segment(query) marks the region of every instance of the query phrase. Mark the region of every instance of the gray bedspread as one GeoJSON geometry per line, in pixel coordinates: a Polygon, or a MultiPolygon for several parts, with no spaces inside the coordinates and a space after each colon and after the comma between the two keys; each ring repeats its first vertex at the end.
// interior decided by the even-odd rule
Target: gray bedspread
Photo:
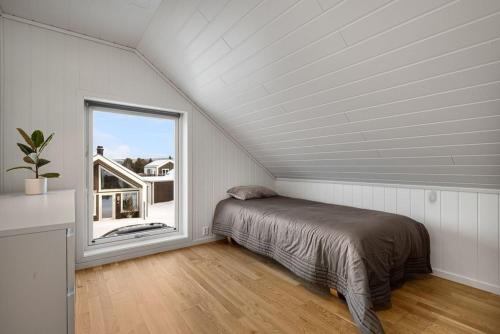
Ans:
{"type": "Polygon", "coordinates": [[[409,273],[431,273],[429,236],[424,225],[404,216],[382,212],[278,196],[264,199],[240,200],[229,198],[221,201],[216,207],[213,224],[213,232],[220,235],[232,237],[237,243],[257,253],[271,257],[301,277],[313,283],[333,288],[345,296],[353,319],[362,333],[383,333],[383,328],[374,310],[375,306],[390,306],[391,286],[399,285],[409,273]]]}

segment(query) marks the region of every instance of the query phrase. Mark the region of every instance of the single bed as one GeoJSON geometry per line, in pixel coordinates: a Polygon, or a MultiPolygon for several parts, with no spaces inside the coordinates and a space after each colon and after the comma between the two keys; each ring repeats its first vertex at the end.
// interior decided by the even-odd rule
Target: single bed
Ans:
{"type": "Polygon", "coordinates": [[[213,233],[234,239],[240,245],[260,254],[271,257],[302,278],[316,284],[335,289],[345,297],[353,319],[362,333],[383,333],[383,328],[373,308],[390,305],[391,287],[398,286],[411,274],[431,272],[429,235],[424,225],[410,218],[394,214],[280,196],[266,198],[245,200],[229,198],[219,202],[214,213],[213,233]]]}

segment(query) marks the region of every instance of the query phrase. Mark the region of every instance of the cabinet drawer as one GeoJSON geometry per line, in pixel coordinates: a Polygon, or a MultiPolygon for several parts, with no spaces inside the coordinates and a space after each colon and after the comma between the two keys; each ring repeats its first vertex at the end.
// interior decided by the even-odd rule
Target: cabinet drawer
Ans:
{"type": "Polygon", "coordinates": [[[67,275],[66,230],[56,230],[52,231],[5,237],[0,237],[0,321],[2,334],[61,333],[67,333],[67,275]]]}

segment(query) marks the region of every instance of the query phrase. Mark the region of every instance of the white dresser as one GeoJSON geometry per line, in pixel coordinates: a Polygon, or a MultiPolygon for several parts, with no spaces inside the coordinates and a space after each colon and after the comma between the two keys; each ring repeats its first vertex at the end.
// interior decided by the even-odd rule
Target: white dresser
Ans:
{"type": "Polygon", "coordinates": [[[27,196],[23,194],[0,194],[0,333],[5,334],[45,334],[74,333],[74,256],[75,240],[74,236],[75,226],[75,194],[73,190],[52,191],[43,195],[27,196]]]}

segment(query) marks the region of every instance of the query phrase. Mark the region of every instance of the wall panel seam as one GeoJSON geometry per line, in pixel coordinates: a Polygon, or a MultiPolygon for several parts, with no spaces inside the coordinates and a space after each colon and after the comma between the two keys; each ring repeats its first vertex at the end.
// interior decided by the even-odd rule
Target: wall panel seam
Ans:
{"type": "MultiPolygon", "coordinates": [[[[447,7],[458,1],[456,0],[449,3],[447,3],[423,13],[416,17],[380,32],[376,34],[350,45],[345,40],[340,31],[354,22],[351,22],[344,26],[323,36],[319,39],[304,46],[268,64],[272,64],[281,60],[308,47],[309,45],[336,33],[340,33],[343,40],[346,46],[347,47],[324,56],[308,64],[299,67],[290,72],[288,72],[273,79],[280,78],[304,68],[336,54],[344,51],[366,41],[377,37],[415,20],[447,7]]],[[[455,27],[448,29],[444,31],[404,45],[386,52],[381,55],[412,45],[417,42],[424,41],[428,39],[453,30],[491,16],[487,15],[478,19],[470,21],[455,27]]],[[[254,71],[232,83],[234,84],[252,75],[255,71],[254,71]]],[[[358,20],[367,17],[373,13],[373,11],[357,19],[358,20]]],[[[325,12],[333,9],[342,3],[342,1],[334,7],[327,9],[325,12]]],[[[296,84],[299,85],[314,80],[314,79],[309,80],[296,84]]],[[[222,76],[230,70],[228,70],[219,74],[219,78],[222,76]]],[[[322,77],[333,72],[328,72],[319,77],[322,77]]],[[[269,80],[263,82],[264,84],[270,82],[269,80]]],[[[264,67],[259,67],[256,71],[261,69],[264,67]]],[[[276,41],[279,42],[282,38],[276,41]]],[[[247,90],[254,89],[251,88],[247,90]]]]}
{"type": "MultiPolygon", "coordinates": [[[[343,126],[353,124],[361,124],[381,120],[399,118],[427,113],[432,111],[436,111],[471,106],[500,101],[497,97],[496,99],[487,99],[473,102],[454,104],[442,107],[425,109],[421,110],[402,113],[385,116],[363,119],[351,121],[347,115],[354,110],[345,111],[302,119],[288,122],[284,121],[278,124],[265,127],[261,127],[252,130],[246,133],[251,135],[263,130],[266,130],[285,125],[293,125],[305,122],[327,118],[338,115],[342,115],[346,118],[347,122],[346,124],[342,124],[343,126]]],[[[259,121],[275,118],[280,118],[285,115],[303,112],[303,110],[299,110],[290,113],[282,114],[274,117],[259,119],[259,121]]],[[[306,128],[302,128],[300,131],[315,129],[314,127],[308,127],[306,128]]],[[[324,127],[334,126],[340,127],[341,125],[332,124],[324,127]]],[[[285,134],[288,132],[276,132],[276,134],[285,134]]],[[[464,118],[458,118],[454,120],[466,119],[464,118]]]]}
{"type": "MultiPolygon", "coordinates": [[[[371,105],[368,107],[363,107],[351,109],[344,111],[342,111],[347,113],[357,111],[369,109],[376,107],[381,107],[399,103],[411,101],[441,95],[448,93],[461,91],[466,90],[471,88],[475,88],[492,85],[500,83],[500,80],[495,80],[489,82],[476,84],[464,87],[456,88],[440,91],[433,93],[421,95],[414,97],[396,100],[388,102],[371,105]]],[[[270,110],[274,107],[266,107],[264,108],[250,112],[233,116],[231,119],[233,121],[239,118],[251,116],[252,114],[266,110],[270,110]]],[[[301,112],[316,108],[328,106],[334,103],[330,102],[320,104],[313,107],[309,107],[293,111],[288,113],[301,112]]],[[[253,122],[247,122],[242,124],[242,126],[250,124],[253,122]]],[[[273,117],[263,118],[264,119],[271,119],[279,116],[271,116],[273,117]]],[[[285,110],[282,105],[279,106],[285,110]]]]}
{"type": "Polygon", "coordinates": [[[372,186],[377,187],[385,187],[385,186],[397,188],[419,189],[438,190],[458,191],[465,192],[490,193],[496,194],[500,194],[500,189],[469,187],[471,188],[463,187],[437,186],[430,185],[414,184],[399,184],[395,183],[393,184],[389,183],[363,182],[357,181],[357,182],[337,180],[312,179],[300,178],[295,178],[277,177],[275,182],[297,182],[320,183],[326,183],[354,185],[355,184],[372,186]]]}
{"type": "MultiPolygon", "coordinates": [[[[350,65],[347,67],[355,66],[370,60],[390,53],[396,51],[398,51],[407,47],[449,32],[455,30],[459,29],[465,26],[470,25],[482,20],[498,14],[498,11],[476,19],[475,19],[426,37],[384,52],[378,55],[350,65]]],[[[354,44],[350,45],[343,49],[339,50],[315,60],[315,61],[299,67],[290,72],[280,75],[275,78],[262,82],[266,84],[273,80],[277,79],[298,71],[332,56],[345,51],[371,39],[373,39],[413,20],[411,20],[384,31],[378,33],[363,40],[359,41],[354,44]]],[[[330,71],[312,79],[302,81],[275,93],[281,92],[310,82],[336,72],[337,71],[330,71]]],[[[451,5],[448,3],[436,9],[440,9],[449,5],[451,5]]],[[[253,74],[253,72],[239,80],[242,80],[253,74]]],[[[284,58],[293,53],[291,53],[277,60],[279,61],[284,58]]],[[[237,108],[246,105],[246,103],[236,106],[237,108]]],[[[254,88],[252,87],[242,91],[245,92],[254,88]]],[[[424,16],[435,11],[433,10],[423,15],[424,16]]],[[[223,75],[223,72],[219,77],[223,75]]],[[[251,101],[247,103],[250,103],[254,101],[251,101]]],[[[237,83],[238,81],[232,84],[237,83]]]]}
{"type": "MultiPolygon", "coordinates": [[[[499,64],[500,60],[496,60],[488,62],[444,73],[406,82],[389,87],[372,90],[364,93],[322,103],[305,107],[290,111],[285,114],[294,114],[305,110],[318,108],[319,107],[334,104],[345,101],[353,100],[376,93],[385,92],[398,88],[409,86],[415,84],[422,83],[429,80],[440,78],[455,74],[458,74],[486,67],[492,65],[499,64]]],[[[314,93],[293,99],[287,99],[286,101],[277,103],[257,110],[260,111],[275,108],[295,101],[299,101],[303,99],[313,97],[316,95],[323,94],[329,91],[344,86],[344,85],[316,91],[314,93]]],[[[470,88],[475,85],[464,86],[456,89],[461,89],[470,88]]],[[[419,96],[410,98],[409,100],[427,96],[428,95],[419,95],[419,96]]],[[[498,81],[497,80],[480,84],[478,85],[490,84],[498,81]]],[[[223,115],[231,112],[235,110],[231,110],[220,113],[223,115]]],[[[446,90],[432,94],[435,95],[446,92],[446,90]]]]}
{"type": "MultiPolygon", "coordinates": [[[[340,136],[352,134],[369,133],[378,132],[388,130],[392,130],[410,128],[421,127],[430,125],[443,124],[447,124],[455,122],[462,121],[478,120],[499,118],[500,115],[492,115],[488,116],[472,117],[461,119],[451,120],[432,122],[422,124],[412,125],[397,126],[371,130],[351,131],[338,134],[335,136],[340,136]]],[[[293,140],[271,140],[269,141],[264,141],[258,145],[273,143],[277,143],[293,141],[293,140]]],[[[346,126],[344,123],[344,125],[319,127],[305,130],[306,132],[307,131],[328,128],[332,127],[335,128],[346,126]]],[[[314,139],[326,137],[330,137],[332,135],[328,135],[324,136],[313,136],[295,139],[295,140],[314,139]]],[[[300,130],[291,131],[280,133],[277,135],[291,134],[303,132],[304,130],[300,130]]],[[[261,135],[260,138],[266,138],[271,137],[275,134],[261,135]]],[[[408,138],[406,137],[389,137],[392,138],[408,138]]],[[[500,127],[499,128],[487,129],[490,130],[498,130],[500,127]]],[[[461,132],[452,132],[455,133],[463,133],[461,132]]]]}

